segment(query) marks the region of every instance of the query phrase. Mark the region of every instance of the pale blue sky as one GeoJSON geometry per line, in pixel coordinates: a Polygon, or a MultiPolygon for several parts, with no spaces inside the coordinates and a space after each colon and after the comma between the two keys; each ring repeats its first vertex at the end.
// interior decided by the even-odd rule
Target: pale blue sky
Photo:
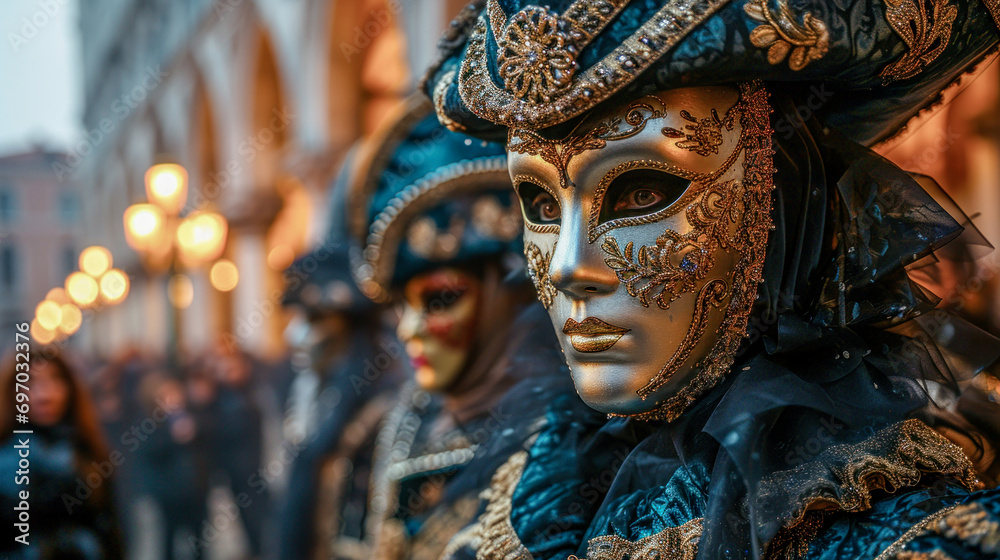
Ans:
{"type": "Polygon", "coordinates": [[[41,143],[52,148],[63,149],[78,136],[82,111],[82,79],[77,8],[77,0],[3,0],[0,4],[0,155],[30,149],[32,144],[41,143]]]}

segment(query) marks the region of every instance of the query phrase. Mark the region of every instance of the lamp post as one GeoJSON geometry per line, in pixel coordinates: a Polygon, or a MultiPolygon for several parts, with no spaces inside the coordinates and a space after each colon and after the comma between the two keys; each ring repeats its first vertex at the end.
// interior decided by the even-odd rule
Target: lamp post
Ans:
{"type": "Polygon", "coordinates": [[[160,163],[150,167],[145,174],[145,185],[148,202],[130,205],[126,210],[123,219],[127,244],[139,253],[146,268],[154,272],[168,273],[167,298],[171,308],[168,320],[167,360],[171,368],[178,366],[178,354],[180,339],[180,310],[190,305],[192,291],[190,280],[178,271],[195,267],[217,259],[225,249],[229,225],[223,216],[211,211],[195,211],[182,218],[181,214],[187,198],[188,176],[183,166],[175,163],[160,163]]]}

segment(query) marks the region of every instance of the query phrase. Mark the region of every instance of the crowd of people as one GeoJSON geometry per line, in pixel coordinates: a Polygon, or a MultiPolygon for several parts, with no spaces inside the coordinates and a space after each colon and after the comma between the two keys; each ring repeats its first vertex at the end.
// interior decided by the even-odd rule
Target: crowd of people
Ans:
{"type": "MultiPolygon", "coordinates": [[[[269,508],[269,481],[262,477],[266,423],[280,417],[281,406],[274,401],[282,389],[279,369],[258,364],[243,352],[220,347],[173,371],[163,362],[130,350],[106,364],[85,364],[52,349],[36,351],[30,363],[30,424],[19,427],[32,429],[31,466],[32,510],[31,541],[42,546],[37,554],[27,554],[24,558],[123,558],[128,550],[141,556],[143,548],[162,552],[167,559],[204,557],[219,533],[216,521],[210,520],[210,488],[228,488],[232,496],[253,496],[240,505],[233,524],[241,524],[252,557],[262,556],[269,508]],[[153,516],[138,516],[142,500],[155,505],[153,516]],[[150,542],[150,535],[159,535],[159,542],[150,542]]],[[[17,463],[16,450],[6,444],[2,461],[5,472],[17,463]]],[[[14,395],[14,364],[5,373],[5,397],[14,395]]],[[[4,551],[19,559],[24,550],[15,547],[4,551]]],[[[7,441],[17,426],[4,424],[7,441]]]]}

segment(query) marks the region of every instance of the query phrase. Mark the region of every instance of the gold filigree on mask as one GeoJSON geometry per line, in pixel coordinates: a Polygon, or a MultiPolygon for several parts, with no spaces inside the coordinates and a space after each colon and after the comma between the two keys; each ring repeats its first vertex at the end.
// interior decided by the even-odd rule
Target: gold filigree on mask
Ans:
{"type": "MultiPolygon", "coordinates": [[[[546,310],[552,306],[558,291],[551,281],[549,270],[552,257],[552,253],[544,252],[533,242],[527,241],[524,250],[527,263],[527,270],[535,288],[538,299],[546,310]]],[[[555,248],[553,244],[553,253],[555,248]]]]}
{"type": "Polygon", "coordinates": [[[719,148],[723,142],[723,129],[731,131],[735,125],[734,105],[726,114],[725,119],[720,119],[717,110],[712,109],[709,117],[699,119],[691,115],[688,111],[682,110],[679,115],[691,124],[685,125],[686,132],[670,127],[664,127],[661,133],[672,138],[685,138],[685,140],[675,144],[680,148],[693,151],[699,155],[706,156],[719,153],[719,148]]]}
{"type": "Polygon", "coordinates": [[[741,214],[737,204],[743,200],[743,191],[738,181],[731,181],[724,184],[705,186],[698,201],[688,207],[686,215],[693,231],[683,235],[669,229],[657,238],[655,245],[643,246],[633,253],[633,242],[626,243],[624,252],[620,250],[617,240],[609,235],[601,246],[607,256],[605,263],[613,270],[630,295],[637,298],[644,307],[648,307],[653,290],[660,288],[653,299],[661,309],[666,309],[670,303],[683,295],[694,291],[698,282],[706,278],[715,265],[715,254],[721,250],[727,251],[732,247],[730,225],[739,221],[741,214]]]}
{"type": "Polygon", "coordinates": [[[932,11],[928,13],[925,0],[886,0],[886,20],[907,46],[907,50],[900,59],[886,66],[880,74],[884,84],[913,77],[938,57],[946,48],[952,32],[952,25],[958,14],[957,7],[948,3],[948,0],[930,0],[932,4],[932,11]]]}
{"type": "Polygon", "coordinates": [[[514,128],[508,129],[508,151],[538,156],[555,168],[559,175],[561,189],[573,186],[568,175],[568,167],[573,157],[589,150],[602,149],[611,141],[629,138],[641,132],[649,120],[663,118],[667,110],[660,100],[652,95],[632,102],[626,109],[624,117],[616,116],[593,126],[580,135],[572,132],[562,139],[548,139],[531,130],[514,128]],[[622,128],[623,121],[628,127],[622,128]]]}
{"type": "Polygon", "coordinates": [[[825,23],[808,12],[803,14],[801,24],[797,22],[795,16],[784,0],[778,0],[778,14],[772,14],[768,6],[768,0],[749,0],[744,6],[744,11],[753,19],[762,23],[750,33],[750,41],[755,47],[768,49],[767,54],[768,62],[773,65],[780,64],[787,56],[790,69],[798,72],[812,61],[821,59],[829,50],[829,33],[825,23]]]}
{"type": "Polygon", "coordinates": [[[674,215],[686,207],[703,192],[704,188],[716,181],[730,169],[742,153],[743,142],[742,137],[734,150],[717,171],[710,173],[695,173],[681,167],[655,160],[634,160],[620,164],[606,174],[596,188],[588,222],[588,240],[591,244],[598,239],[600,235],[620,227],[653,223],[674,215]],[[607,189],[613,180],[623,173],[635,169],[653,169],[663,171],[691,181],[692,185],[679,199],[665,208],[653,213],[639,216],[616,218],[599,224],[601,209],[607,189]]]}
{"type": "MultiPolygon", "coordinates": [[[[655,285],[665,286],[657,295],[659,306],[665,295],[667,304],[677,294],[695,289],[692,278],[706,278],[708,270],[698,270],[714,264],[714,258],[706,258],[701,252],[711,247],[715,250],[736,251],[740,257],[733,270],[728,291],[712,280],[702,288],[687,336],[671,359],[638,393],[643,398],[662,385],[687,361],[691,351],[704,335],[703,313],[729,299],[721,325],[717,331],[719,338],[707,356],[692,366],[696,373],[692,381],[650,411],[633,416],[645,420],[674,420],[699,396],[714,385],[727,373],[733,362],[740,343],[745,336],[750,313],[762,276],[768,236],[772,226],[771,213],[774,169],[767,93],[760,82],[740,83],[741,147],[737,152],[743,153],[744,181],[710,185],[687,216],[692,226],[701,236],[682,236],[669,230],[665,233],[663,245],[653,255],[648,248],[644,257],[647,266],[655,257],[667,274],[661,283],[657,275],[648,276],[655,285]],[[729,233],[730,222],[737,225],[734,235],[729,233]]],[[[623,282],[632,281],[627,262],[619,278],[623,282]]],[[[620,259],[608,264],[621,264],[620,259]]]]}

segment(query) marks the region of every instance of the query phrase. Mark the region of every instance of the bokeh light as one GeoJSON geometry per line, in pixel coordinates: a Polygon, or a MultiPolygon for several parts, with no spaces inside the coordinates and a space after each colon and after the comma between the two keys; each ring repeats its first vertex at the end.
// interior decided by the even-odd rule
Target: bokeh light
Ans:
{"type": "Polygon", "coordinates": [[[147,197],[150,202],[159,206],[172,216],[178,214],[185,204],[187,195],[187,172],[182,166],[172,163],[164,163],[151,166],[145,174],[147,197]]]}
{"type": "Polygon", "coordinates": [[[209,276],[212,286],[219,291],[226,292],[233,290],[237,286],[239,279],[239,272],[237,266],[231,261],[227,259],[222,259],[214,263],[211,268],[209,276]]]}
{"type": "Polygon", "coordinates": [[[83,250],[80,255],[79,260],[80,270],[95,278],[99,277],[111,268],[113,261],[112,254],[107,248],[100,246],[91,246],[83,250]]]}
{"type": "Polygon", "coordinates": [[[59,326],[62,320],[62,312],[59,304],[49,300],[45,300],[38,304],[35,311],[35,318],[43,329],[53,331],[59,326]]]}
{"type": "Polygon", "coordinates": [[[180,274],[176,274],[169,279],[168,284],[168,296],[170,301],[173,306],[179,309],[184,309],[190,306],[193,300],[194,294],[193,282],[187,276],[180,274]]]}
{"type": "Polygon", "coordinates": [[[30,329],[30,333],[36,342],[44,345],[49,344],[55,340],[56,336],[55,332],[41,326],[37,319],[36,319],[31,322],[30,329]]]}
{"type": "Polygon", "coordinates": [[[65,284],[65,288],[71,300],[80,307],[87,307],[93,304],[96,300],[99,293],[99,289],[97,281],[88,274],[81,272],[74,272],[67,277],[65,284]]]}
{"type": "Polygon", "coordinates": [[[99,281],[99,287],[101,298],[105,303],[113,305],[119,303],[127,297],[130,289],[130,281],[127,275],[121,269],[111,269],[102,275],[99,281]]]}
{"type": "Polygon", "coordinates": [[[58,328],[60,332],[67,335],[71,335],[77,332],[82,323],[82,313],[78,306],[71,303],[60,305],[61,315],[61,320],[58,328]]]}

